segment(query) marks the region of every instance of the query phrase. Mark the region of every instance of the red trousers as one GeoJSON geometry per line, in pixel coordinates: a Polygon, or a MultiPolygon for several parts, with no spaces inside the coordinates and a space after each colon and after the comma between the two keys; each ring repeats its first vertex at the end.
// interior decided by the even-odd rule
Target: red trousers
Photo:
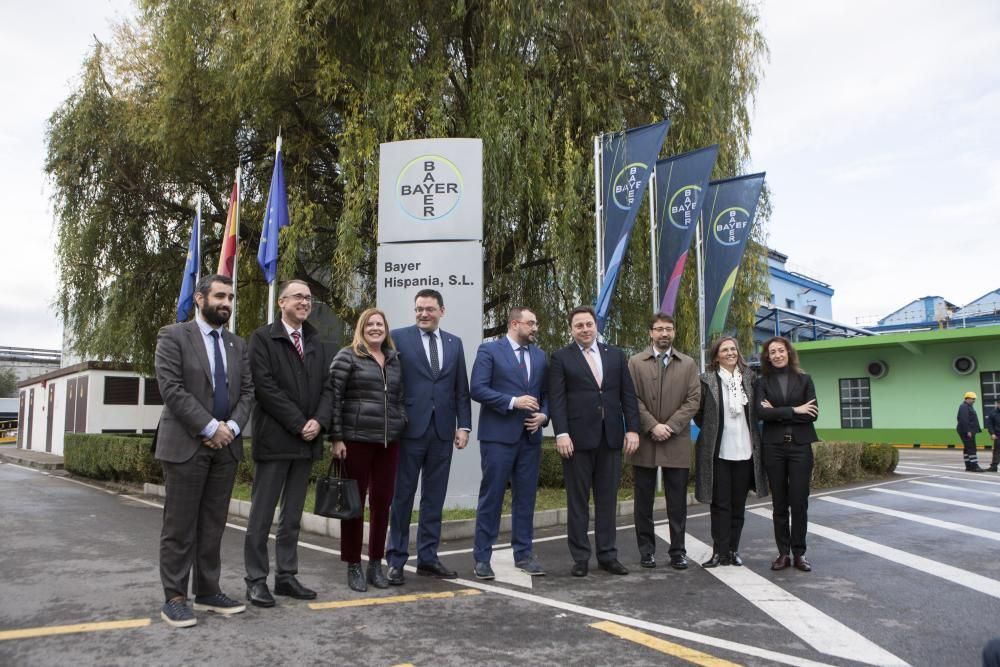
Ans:
{"type": "MultiPolygon", "coordinates": [[[[369,523],[368,556],[371,561],[381,560],[385,553],[385,545],[399,453],[399,442],[390,442],[387,446],[382,443],[366,443],[346,441],[347,454],[344,464],[344,476],[357,481],[363,505],[367,494],[369,509],[369,523]]],[[[355,519],[341,521],[341,560],[348,563],[357,563],[361,561],[364,520],[363,515],[355,519]]]]}

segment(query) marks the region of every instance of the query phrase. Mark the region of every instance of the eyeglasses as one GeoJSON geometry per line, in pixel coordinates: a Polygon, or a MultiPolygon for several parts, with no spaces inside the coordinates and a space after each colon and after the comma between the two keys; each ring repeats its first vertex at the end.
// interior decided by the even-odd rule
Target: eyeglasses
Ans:
{"type": "Polygon", "coordinates": [[[515,322],[526,325],[530,328],[536,328],[539,326],[538,322],[533,320],[531,321],[515,320],[515,322]]]}
{"type": "Polygon", "coordinates": [[[297,302],[312,303],[314,299],[311,295],[309,295],[298,293],[286,295],[280,298],[289,299],[297,302]]]}
{"type": "Polygon", "coordinates": [[[425,313],[432,314],[438,311],[438,306],[432,306],[430,307],[415,307],[414,310],[417,314],[425,313]]]}
{"type": "Polygon", "coordinates": [[[664,327],[655,327],[651,328],[652,331],[658,334],[669,332],[673,332],[675,328],[671,327],[664,327]]]}

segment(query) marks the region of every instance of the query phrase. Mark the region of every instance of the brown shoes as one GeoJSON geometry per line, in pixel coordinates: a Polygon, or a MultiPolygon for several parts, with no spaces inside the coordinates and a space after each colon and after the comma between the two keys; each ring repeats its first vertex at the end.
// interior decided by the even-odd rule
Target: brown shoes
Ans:
{"type": "Polygon", "coordinates": [[[810,572],[812,569],[810,562],[803,556],[796,556],[794,559],[794,567],[804,572],[810,572]]]}
{"type": "Polygon", "coordinates": [[[777,558],[772,562],[771,569],[776,571],[783,570],[791,566],[791,560],[789,556],[785,554],[779,554],[777,558]]]}

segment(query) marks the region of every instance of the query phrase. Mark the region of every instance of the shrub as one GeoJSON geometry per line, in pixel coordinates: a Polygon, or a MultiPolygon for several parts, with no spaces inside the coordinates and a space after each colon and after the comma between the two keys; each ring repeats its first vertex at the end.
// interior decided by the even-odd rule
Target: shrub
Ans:
{"type": "Polygon", "coordinates": [[[140,437],[105,434],[80,434],[66,433],[64,443],[64,466],[69,472],[94,479],[139,483],[147,482],[162,483],[163,478],[161,465],[153,458],[150,448],[152,437],[140,437]]]}
{"type": "Polygon", "coordinates": [[[819,488],[857,481],[872,476],[883,476],[892,472],[898,460],[898,451],[890,445],[855,442],[826,441],[813,443],[814,465],[811,486],[819,488]]]}
{"type": "Polygon", "coordinates": [[[862,452],[860,461],[862,469],[867,472],[879,475],[886,475],[894,471],[899,461],[899,453],[897,449],[890,444],[880,443],[865,443],[862,452]]]}

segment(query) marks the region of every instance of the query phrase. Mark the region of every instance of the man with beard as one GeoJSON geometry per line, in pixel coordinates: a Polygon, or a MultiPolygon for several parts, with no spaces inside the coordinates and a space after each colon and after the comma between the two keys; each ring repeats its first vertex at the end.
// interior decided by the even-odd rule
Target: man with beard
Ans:
{"type": "Polygon", "coordinates": [[[164,405],[156,437],[155,458],[162,462],[166,492],[160,544],[160,573],[166,600],[160,615],[172,627],[190,627],[198,622],[187,602],[189,575],[194,566],[194,609],[229,615],[245,611],[245,606],[222,593],[219,586],[221,564],[220,547],[237,466],[244,453],[240,433],[249,420],[253,401],[253,386],[246,342],[222,328],[232,313],[234,297],[231,278],[215,274],[200,278],[195,290],[196,319],[164,327],[159,331],[155,359],[156,376],[164,405]]]}
{"type": "Polygon", "coordinates": [[[494,579],[495,575],[490,565],[493,546],[498,536],[503,498],[509,481],[512,489],[512,533],[511,540],[516,567],[531,576],[544,575],[544,570],[533,555],[533,518],[538,482],[543,427],[547,420],[546,355],[534,344],[538,325],[536,315],[526,308],[514,307],[509,311],[507,335],[501,339],[481,344],[471,371],[470,390],[472,398],[481,404],[478,433],[480,444],[482,476],[478,502],[474,550],[475,576],[480,579],[494,579]]]}

